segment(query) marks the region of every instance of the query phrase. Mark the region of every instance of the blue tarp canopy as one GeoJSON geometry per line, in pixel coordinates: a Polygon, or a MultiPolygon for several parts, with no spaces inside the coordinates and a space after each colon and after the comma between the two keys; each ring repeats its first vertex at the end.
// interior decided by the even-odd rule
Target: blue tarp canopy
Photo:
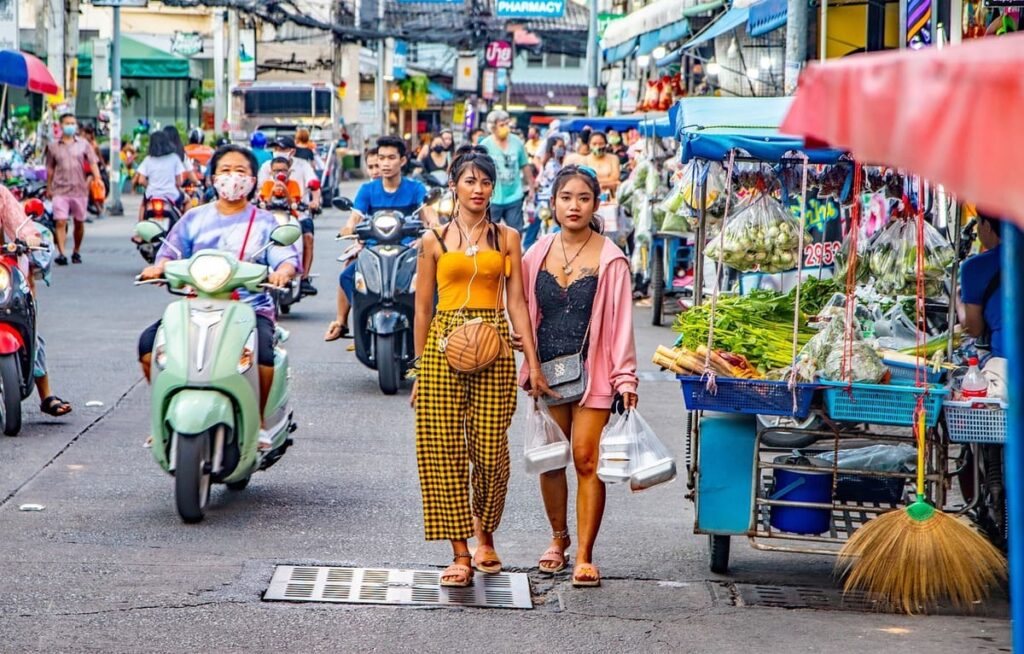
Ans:
{"type": "Polygon", "coordinates": [[[779,134],[778,129],[792,101],[793,97],[749,98],[694,97],[679,100],[675,123],[683,163],[694,158],[723,161],[732,149],[739,149],[755,159],[768,162],[777,162],[791,151],[801,151],[807,154],[812,163],[835,163],[845,152],[832,149],[806,149],[803,137],[779,134]]]}
{"type": "Polygon", "coordinates": [[[616,63],[627,58],[632,54],[637,44],[637,38],[632,38],[624,42],[613,47],[603,50],[603,56],[604,62],[609,64],[616,63]]]}
{"type": "Polygon", "coordinates": [[[658,116],[652,116],[643,120],[638,127],[639,132],[645,137],[657,137],[661,138],[672,137],[675,135],[675,130],[669,115],[665,114],[658,116]]]}
{"type": "Polygon", "coordinates": [[[738,8],[734,7],[722,14],[701,33],[690,40],[681,47],[685,49],[691,48],[702,44],[719,36],[727,33],[747,22],[749,15],[749,7],[738,8]]]}
{"type": "Polygon", "coordinates": [[[761,0],[749,7],[749,16],[746,30],[749,37],[757,37],[762,36],[786,25],[787,21],[788,5],[787,0],[761,0]]]}
{"type": "Polygon", "coordinates": [[[561,128],[565,132],[578,133],[589,127],[593,131],[605,131],[612,129],[622,131],[638,127],[640,123],[648,114],[632,114],[623,116],[603,117],[577,117],[562,123],[561,128]]]}
{"type": "Polygon", "coordinates": [[[439,101],[444,102],[449,102],[453,101],[455,97],[453,92],[440,84],[433,82],[428,82],[428,93],[433,96],[439,101]]]}

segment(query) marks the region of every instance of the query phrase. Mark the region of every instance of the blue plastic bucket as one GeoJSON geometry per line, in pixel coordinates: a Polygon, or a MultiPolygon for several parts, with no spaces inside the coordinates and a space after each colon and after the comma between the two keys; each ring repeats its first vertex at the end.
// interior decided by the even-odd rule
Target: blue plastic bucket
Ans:
{"type": "MultiPolygon", "coordinates": [[[[778,500],[827,504],[831,502],[832,484],[832,473],[830,469],[822,472],[812,472],[775,469],[773,473],[774,477],[774,491],[769,499],[778,500]]],[[[771,506],[770,515],[770,525],[780,531],[804,535],[819,535],[829,530],[831,521],[831,509],[825,509],[782,506],[771,506]]],[[[774,459],[775,464],[814,465],[805,458],[783,455],[774,459]]]]}

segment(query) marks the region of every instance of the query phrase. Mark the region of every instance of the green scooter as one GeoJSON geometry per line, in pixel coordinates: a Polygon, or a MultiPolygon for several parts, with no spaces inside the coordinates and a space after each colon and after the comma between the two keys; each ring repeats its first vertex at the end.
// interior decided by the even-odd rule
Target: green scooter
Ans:
{"type": "MultiPolygon", "coordinates": [[[[185,523],[196,523],[204,518],[212,483],[223,483],[233,491],[245,489],[254,471],[267,469],[281,458],[292,443],[290,435],[296,427],[289,409],[289,370],[287,353],[280,345],[275,347],[274,376],[264,417],[273,442],[268,449],[258,449],[260,427],[256,316],[249,304],[231,298],[235,289],[264,290],[268,266],[241,260],[226,252],[205,248],[188,259],[166,263],[163,278],[152,282],[166,284],[170,293],[184,297],[168,306],[155,339],[152,358],[152,452],[158,464],[175,477],[175,499],[178,512],[185,523]]],[[[249,258],[254,259],[271,246],[289,246],[301,237],[300,227],[293,222],[275,227],[267,244],[249,258]]],[[[163,227],[154,221],[141,221],[134,231],[143,242],[151,242],[163,235],[163,227]]],[[[279,344],[287,340],[287,331],[277,327],[276,339],[279,344]]]]}

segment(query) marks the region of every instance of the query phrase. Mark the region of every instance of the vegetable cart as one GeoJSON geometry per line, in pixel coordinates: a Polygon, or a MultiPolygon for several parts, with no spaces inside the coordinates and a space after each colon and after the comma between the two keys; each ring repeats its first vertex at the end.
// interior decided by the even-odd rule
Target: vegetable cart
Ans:
{"type": "MultiPolygon", "coordinates": [[[[916,474],[894,458],[886,470],[878,465],[862,466],[854,455],[877,451],[883,459],[915,443],[910,430],[918,397],[923,395],[927,411],[925,496],[939,507],[944,504],[948,473],[947,442],[937,427],[946,391],[940,384],[918,389],[913,383],[884,385],[827,382],[803,383],[723,376],[708,384],[708,362],[721,353],[712,349],[709,333],[704,375],[679,374],[686,407],[688,487],[695,505],[695,532],[709,536],[710,566],[715,573],[727,572],[731,537],[747,536],[752,546],[761,550],[834,555],[855,530],[876,516],[906,503],[906,485],[916,474]],[[769,451],[765,442],[808,437],[820,446],[797,457],[769,451]]],[[[843,151],[806,148],[802,140],[781,135],[777,130],[792,98],[694,98],[681,100],[678,121],[681,161],[700,160],[727,164],[730,176],[725,188],[730,189],[735,162],[796,165],[805,169],[808,164],[838,165],[845,160],[843,151]]],[[[712,323],[720,280],[705,285],[707,188],[702,181],[695,253],[695,305],[702,305],[710,287],[712,323]]],[[[794,307],[793,357],[789,359],[794,365],[801,297],[798,290],[794,307]]],[[[799,265],[813,263],[802,256],[809,243],[800,235],[799,265]]],[[[725,254],[723,240],[716,255],[720,264],[725,254]]],[[[729,370],[730,361],[717,362],[729,370]]]]}

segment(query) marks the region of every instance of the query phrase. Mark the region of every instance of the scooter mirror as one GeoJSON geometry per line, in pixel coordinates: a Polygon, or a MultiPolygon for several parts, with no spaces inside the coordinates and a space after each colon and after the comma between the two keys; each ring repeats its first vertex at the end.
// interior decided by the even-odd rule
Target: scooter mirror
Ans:
{"type": "Polygon", "coordinates": [[[152,220],[146,220],[136,223],[134,230],[134,234],[145,243],[152,243],[164,236],[165,232],[164,228],[159,222],[152,220]]]}
{"type": "Polygon", "coordinates": [[[273,230],[270,235],[271,242],[279,246],[289,246],[298,241],[301,236],[301,229],[299,225],[294,223],[280,225],[273,230]]]}
{"type": "Polygon", "coordinates": [[[340,210],[345,211],[350,211],[353,206],[352,202],[349,198],[338,196],[333,199],[332,203],[334,207],[340,210]]]}
{"type": "Polygon", "coordinates": [[[440,187],[434,187],[428,191],[425,199],[424,204],[429,204],[441,198],[445,191],[440,187]]]}

